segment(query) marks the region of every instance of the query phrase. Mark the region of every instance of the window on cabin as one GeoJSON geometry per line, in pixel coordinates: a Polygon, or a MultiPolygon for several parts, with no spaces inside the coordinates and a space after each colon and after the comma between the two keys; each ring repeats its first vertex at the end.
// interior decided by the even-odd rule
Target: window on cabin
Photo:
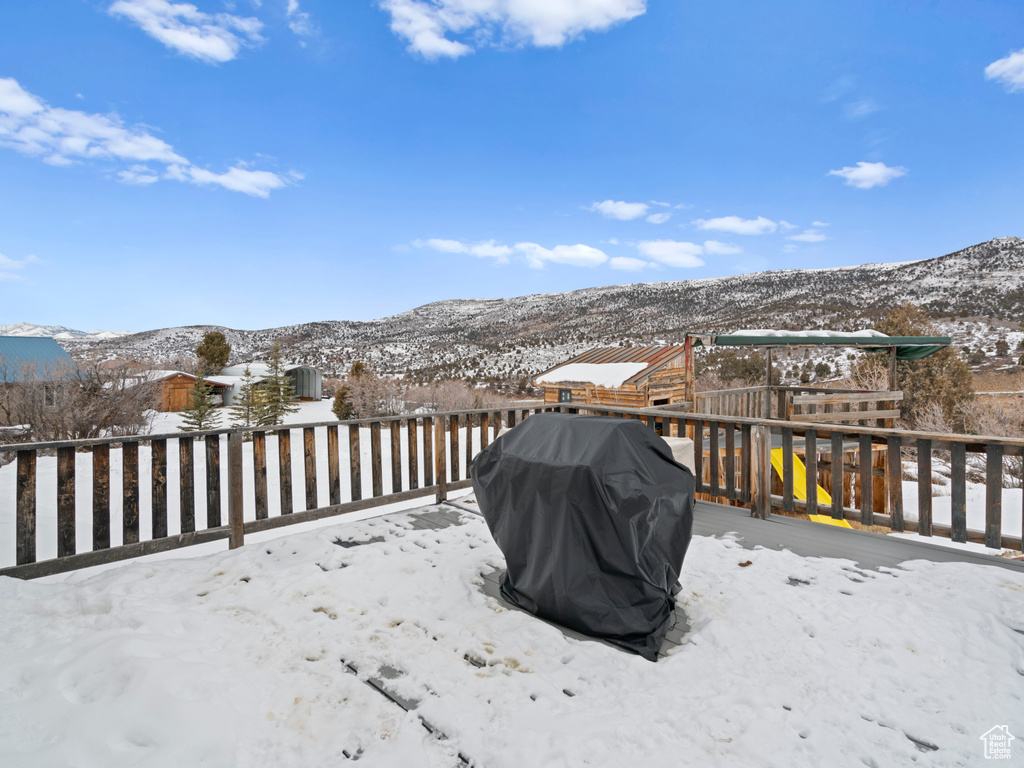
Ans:
{"type": "Polygon", "coordinates": [[[572,389],[559,389],[558,394],[558,402],[563,403],[567,403],[572,401],[572,389]]]}
{"type": "Polygon", "coordinates": [[[655,399],[653,402],[653,406],[669,405],[669,398],[664,398],[662,399],[655,399]]]}

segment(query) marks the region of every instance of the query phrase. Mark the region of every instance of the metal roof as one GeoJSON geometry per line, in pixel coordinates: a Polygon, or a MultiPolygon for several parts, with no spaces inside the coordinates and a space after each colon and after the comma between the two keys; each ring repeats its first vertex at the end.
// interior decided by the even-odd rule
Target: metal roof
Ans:
{"type": "Polygon", "coordinates": [[[26,337],[0,336],[0,383],[47,380],[68,378],[76,365],[71,357],[54,339],[46,337],[26,337]]]}
{"type": "MultiPolygon", "coordinates": [[[[595,348],[550,368],[535,376],[535,380],[568,365],[581,363],[588,364],[644,363],[648,366],[638,373],[625,380],[624,384],[637,385],[685,352],[685,345],[665,345],[664,346],[595,348]]],[[[550,384],[555,382],[545,382],[550,384]]]]}

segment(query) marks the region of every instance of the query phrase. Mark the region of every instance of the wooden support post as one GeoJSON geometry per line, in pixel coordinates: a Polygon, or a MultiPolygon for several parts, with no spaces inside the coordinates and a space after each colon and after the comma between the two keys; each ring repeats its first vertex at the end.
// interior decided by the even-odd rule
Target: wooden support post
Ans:
{"type": "Polygon", "coordinates": [[[450,466],[451,480],[454,482],[460,480],[460,475],[459,466],[460,462],[459,429],[459,418],[456,414],[452,414],[449,418],[449,434],[450,466]]]}
{"type": "Polygon", "coordinates": [[[861,523],[870,526],[873,522],[873,458],[872,441],[870,435],[860,435],[859,440],[860,501],[861,523]]]}
{"type": "Polygon", "coordinates": [[[957,441],[950,444],[951,460],[951,537],[952,541],[962,543],[966,542],[966,446],[964,442],[957,441]]]}
{"type": "Polygon", "coordinates": [[[243,463],[242,444],[243,438],[241,432],[231,432],[228,437],[227,455],[228,469],[228,516],[230,533],[229,538],[229,548],[234,549],[244,545],[243,491],[243,463]]]}
{"type": "Polygon", "coordinates": [[[783,428],[782,434],[783,476],[782,480],[783,488],[783,511],[794,512],[794,493],[793,430],[789,428],[783,428]]]}
{"type": "Polygon", "coordinates": [[[359,425],[349,425],[349,447],[350,469],[350,491],[351,501],[357,501],[362,499],[361,466],[361,455],[359,425]]]}
{"type": "Polygon", "coordinates": [[[764,397],[764,405],[763,418],[767,420],[772,418],[771,409],[771,393],[772,371],[772,347],[766,347],[766,381],[764,397]]]}
{"type": "Polygon", "coordinates": [[[752,447],[752,428],[750,424],[744,424],[741,428],[741,500],[745,503],[750,503],[752,498],[751,477],[752,447]]]}
{"type": "Polygon", "coordinates": [[[735,500],[736,496],[735,489],[735,425],[726,422],[725,426],[725,460],[724,464],[725,480],[725,495],[730,501],[735,500]]]}
{"type": "Polygon", "coordinates": [[[696,491],[698,493],[704,492],[703,471],[703,421],[698,419],[693,422],[693,432],[694,452],[696,491]]]}
{"type": "Polygon", "coordinates": [[[904,531],[904,523],[902,485],[901,439],[897,434],[887,438],[889,494],[890,506],[890,526],[892,530],[899,532],[904,531]]]}
{"type": "Polygon", "coordinates": [[[36,562],[36,451],[32,450],[17,451],[16,502],[16,565],[32,563],[36,562]]]}
{"type": "Polygon", "coordinates": [[[195,502],[194,479],[194,440],[190,437],[183,437],[178,439],[179,451],[179,493],[180,533],[195,532],[195,502]]]}
{"type": "Polygon", "coordinates": [[[290,441],[291,431],[287,427],[276,431],[278,443],[280,503],[282,515],[292,514],[293,510],[292,475],[291,462],[291,445],[290,441]]]}
{"type": "Polygon", "coordinates": [[[371,465],[372,497],[378,497],[383,495],[382,473],[383,473],[382,459],[381,426],[381,422],[374,422],[370,424],[371,438],[371,465]]]}
{"type": "Polygon", "coordinates": [[[260,431],[253,434],[254,484],[255,516],[257,520],[264,520],[269,518],[268,495],[266,443],[266,432],[260,431]]]}
{"type": "Polygon", "coordinates": [[[432,417],[424,417],[423,424],[423,457],[424,487],[429,487],[434,484],[434,452],[433,448],[435,443],[434,420],[432,417]]]}
{"type": "Polygon", "coordinates": [[[207,435],[205,439],[206,457],[206,480],[207,502],[207,513],[206,528],[220,527],[222,521],[221,504],[220,459],[219,435],[207,435]]]}
{"type": "Polygon", "coordinates": [[[338,425],[327,426],[328,479],[329,487],[329,504],[333,506],[341,504],[340,483],[339,433],[338,425]]]}
{"type": "Polygon", "coordinates": [[[754,463],[753,470],[755,493],[755,502],[751,514],[766,520],[770,514],[770,460],[771,434],[769,426],[753,426],[753,436],[754,446],[753,455],[754,463]]]}
{"type": "Polygon", "coordinates": [[[122,544],[132,544],[139,542],[139,446],[136,441],[122,443],[122,544]]]}
{"type": "Polygon", "coordinates": [[[419,483],[418,442],[418,420],[414,417],[410,417],[407,423],[407,442],[408,446],[407,457],[407,463],[410,489],[419,489],[419,483]]]}
{"type": "Polygon", "coordinates": [[[315,428],[305,426],[303,434],[304,473],[305,495],[305,510],[318,508],[318,495],[316,461],[315,428]]]}
{"type": "Polygon", "coordinates": [[[890,349],[889,374],[889,382],[888,389],[891,393],[897,391],[897,348],[893,345],[890,349]]]}
{"type": "Polygon", "coordinates": [[[844,518],[843,501],[844,474],[843,459],[843,433],[834,430],[831,434],[830,456],[831,460],[831,493],[832,501],[831,518],[840,520],[844,518]]]}
{"type": "Polygon", "coordinates": [[[466,435],[465,458],[465,476],[468,480],[471,476],[471,468],[473,457],[473,414],[466,414],[466,435]]]}
{"type": "Polygon", "coordinates": [[[71,447],[63,447],[57,450],[57,557],[66,557],[75,553],[75,449],[71,447]]]}
{"type": "Polygon", "coordinates": [[[391,422],[390,428],[391,436],[391,493],[396,494],[401,493],[401,422],[396,420],[391,422]]]}
{"type": "Polygon", "coordinates": [[[489,443],[489,414],[486,412],[480,414],[480,443],[481,450],[485,449],[489,443]]]}
{"type": "Polygon", "coordinates": [[[719,423],[716,421],[710,421],[709,428],[710,447],[709,451],[710,473],[710,484],[713,501],[716,501],[720,495],[720,463],[721,459],[719,445],[719,423]]]}
{"type": "MultiPolygon", "coordinates": [[[[154,439],[151,443],[151,521],[152,539],[166,538],[168,534],[167,513],[167,444],[166,439],[154,439]]],[[[73,525],[74,480],[72,473],[71,482],[72,523],[73,525]]],[[[71,453],[72,458],[71,471],[74,472],[73,457],[73,449],[68,449],[71,453]]],[[[58,462],[60,465],[60,451],[66,449],[58,449],[58,462]]],[[[58,467],[58,476],[60,479],[60,467],[58,467]]],[[[60,503],[57,515],[60,516],[60,503]]],[[[69,554],[75,553],[73,548],[69,554]]],[[[72,542],[74,533],[72,527],[72,542]]]]}
{"type": "Polygon", "coordinates": [[[434,419],[435,426],[434,437],[435,471],[437,486],[436,502],[441,503],[447,499],[447,476],[445,436],[445,416],[439,416],[434,419]]]}
{"type": "Polygon", "coordinates": [[[932,498],[931,439],[917,439],[918,492],[918,533],[922,536],[932,536],[932,498]]]}
{"type": "Polygon", "coordinates": [[[808,515],[818,514],[818,492],[816,430],[808,429],[805,433],[805,480],[806,510],[808,515]]]}
{"type": "Polygon", "coordinates": [[[92,450],[93,460],[92,472],[93,476],[93,537],[93,550],[109,549],[110,545],[110,453],[109,444],[94,445],[92,450]]]}
{"type": "Polygon", "coordinates": [[[1000,549],[1001,545],[1002,482],[1003,446],[998,444],[989,444],[986,448],[986,509],[985,542],[986,547],[1000,549]]]}

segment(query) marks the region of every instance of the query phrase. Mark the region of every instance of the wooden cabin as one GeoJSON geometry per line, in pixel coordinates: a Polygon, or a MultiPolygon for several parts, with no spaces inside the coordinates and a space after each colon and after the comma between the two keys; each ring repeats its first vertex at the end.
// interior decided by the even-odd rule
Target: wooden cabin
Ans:
{"type": "MultiPolygon", "coordinates": [[[[195,384],[196,379],[194,375],[179,371],[162,370],[148,371],[145,376],[145,382],[157,384],[160,388],[160,401],[159,410],[163,412],[177,412],[185,410],[189,405],[189,392],[195,384]]],[[[218,395],[221,399],[217,404],[223,404],[223,394],[231,387],[207,378],[207,384],[212,387],[216,399],[218,395]]]]}
{"type": "Polygon", "coordinates": [[[595,348],[562,363],[536,376],[533,380],[534,387],[543,388],[545,403],[581,403],[640,408],[682,403],[687,401],[687,390],[692,391],[692,371],[686,364],[685,357],[687,350],[682,344],[664,346],[595,348]]]}

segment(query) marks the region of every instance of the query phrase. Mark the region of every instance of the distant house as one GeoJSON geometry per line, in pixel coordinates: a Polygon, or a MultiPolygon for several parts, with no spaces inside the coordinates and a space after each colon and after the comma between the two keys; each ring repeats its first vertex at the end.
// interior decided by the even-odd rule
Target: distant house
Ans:
{"type": "MultiPolygon", "coordinates": [[[[296,400],[309,401],[320,400],[322,396],[322,372],[310,366],[290,364],[283,364],[284,371],[294,387],[294,396],[296,400]]],[[[225,392],[225,405],[229,405],[240,390],[246,367],[248,367],[251,375],[258,381],[269,375],[270,364],[258,362],[251,362],[226,367],[221,370],[220,375],[208,378],[211,383],[215,381],[230,385],[230,389],[225,392]]]]}
{"type": "Polygon", "coordinates": [[[686,398],[686,386],[685,347],[681,344],[632,348],[614,347],[593,349],[564,362],[536,376],[533,381],[535,387],[543,388],[545,403],[581,403],[640,408],[684,402],[686,398]]]}
{"type": "Polygon", "coordinates": [[[0,384],[64,380],[75,370],[75,362],[65,350],[52,338],[0,336],[0,384]]]}

